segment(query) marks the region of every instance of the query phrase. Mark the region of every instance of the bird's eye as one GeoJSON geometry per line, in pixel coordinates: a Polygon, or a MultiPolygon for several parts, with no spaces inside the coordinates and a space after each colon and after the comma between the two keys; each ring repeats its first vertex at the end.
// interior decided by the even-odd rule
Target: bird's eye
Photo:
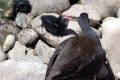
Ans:
{"type": "Polygon", "coordinates": [[[19,8],[16,8],[17,11],[19,8]]]}

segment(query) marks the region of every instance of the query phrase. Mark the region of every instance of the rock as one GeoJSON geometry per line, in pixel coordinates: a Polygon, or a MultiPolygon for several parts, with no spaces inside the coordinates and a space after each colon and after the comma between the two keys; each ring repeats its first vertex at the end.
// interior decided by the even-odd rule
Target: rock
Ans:
{"type": "Polygon", "coordinates": [[[59,15],[55,13],[44,13],[35,18],[31,21],[32,28],[38,27],[42,24],[41,17],[41,16],[46,15],[52,15],[56,17],[59,17],[59,15]]]}
{"type": "Polygon", "coordinates": [[[4,42],[7,36],[7,35],[11,34],[15,34],[14,35],[18,33],[19,29],[17,28],[15,23],[9,20],[4,19],[0,19],[0,45],[3,45],[4,42]]]}
{"type": "Polygon", "coordinates": [[[113,71],[114,75],[116,76],[119,71],[120,73],[120,60],[119,62],[120,56],[120,42],[119,44],[120,34],[119,36],[120,32],[120,18],[117,18],[115,19],[103,22],[102,27],[102,31],[103,32],[102,35],[103,33],[102,38],[101,42],[102,40],[102,45],[105,50],[107,55],[106,55],[113,71]]]}
{"type": "Polygon", "coordinates": [[[73,34],[73,32],[69,32],[71,31],[69,30],[65,32],[69,34],[67,36],[59,37],[52,35],[45,30],[45,28],[40,27],[42,26],[36,27],[35,26],[35,30],[39,35],[40,37],[53,47],[55,47],[60,43],[66,39],[70,38],[71,37],[75,36],[75,32],[76,34],[78,31],[80,33],[81,32],[79,26],[77,26],[76,27],[77,23],[78,22],[72,21],[68,24],[71,24],[73,23],[72,22],[76,24],[73,24],[74,26],[70,25],[68,25],[68,29],[69,29],[73,30],[74,32],[73,34]],[[72,29],[71,28],[72,26],[72,29]],[[76,32],[75,31],[76,29],[76,32]]]}
{"type": "Polygon", "coordinates": [[[36,57],[28,56],[24,56],[26,57],[19,57],[12,59],[7,60],[1,63],[0,64],[0,80],[44,80],[47,67],[47,65],[45,64],[40,60],[36,57]]]}
{"type": "Polygon", "coordinates": [[[38,36],[34,29],[29,29],[27,28],[22,30],[18,33],[17,38],[18,36],[18,41],[22,43],[24,45],[32,45],[34,42],[35,44],[35,42],[38,38],[38,36]]]}
{"type": "Polygon", "coordinates": [[[0,8],[5,9],[6,10],[11,8],[13,4],[13,2],[16,0],[0,0],[0,8]]]}
{"type": "Polygon", "coordinates": [[[31,12],[24,17],[25,18],[27,19],[22,19],[26,21],[25,22],[21,21],[18,22],[22,22],[19,24],[23,24],[26,23],[27,25],[28,26],[32,24],[30,23],[33,19],[35,17],[43,13],[60,13],[68,9],[69,7],[70,9],[70,4],[69,0],[54,0],[56,1],[43,0],[45,1],[41,0],[36,1],[32,0],[28,0],[30,4],[32,7],[32,8],[31,12]]]}
{"type": "Polygon", "coordinates": [[[110,16],[118,17],[117,16],[117,12],[120,6],[119,3],[120,5],[120,0],[81,0],[83,4],[85,4],[93,6],[97,11],[97,13],[99,13],[103,19],[104,18],[110,16]]]}
{"type": "Polygon", "coordinates": [[[27,54],[25,55],[33,56],[37,56],[37,51],[36,53],[35,49],[27,48],[27,54]]]}
{"type": "Polygon", "coordinates": [[[15,41],[15,36],[11,34],[7,36],[5,41],[3,45],[3,49],[5,52],[10,50],[14,45],[16,40],[15,41]]]}
{"type": "Polygon", "coordinates": [[[101,18],[100,14],[97,12],[93,6],[87,5],[77,4],[72,6],[70,6],[72,7],[64,12],[63,11],[63,15],[72,17],[74,20],[74,18],[77,19],[79,18],[80,14],[85,12],[88,13],[90,21],[92,27],[94,27],[100,22],[101,18]]]}
{"type": "Polygon", "coordinates": [[[19,27],[22,29],[29,27],[31,27],[27,25],[26,20],[26,14],[22,13],[18,13],[16,17],[15,22],[18,26],[19,27]]]}
{"type": "Polygon", "coordinates": [[[56,49],[52,49],[46,44],[41,40],[39,40],[35,47],[35,49],[41,61],[42,59],[43,63],[45,61],[49,61],[50,59],[51,54],[52,55],[55,50],[56,49]]]}
{"type": "Polygon", "coordinates": [[[117,13],[117,17],[120,18],[120,8],[119,8],[117,13]]]}
{"type": "Polygon", "coordinates": [[[117,78],[120,79],[120,72],[116,74],[117,78]]]}
{"type": "Polygon", "coordinates": [[[25,56],[26,54],[26,50],[27,48],[19,42],[17,40],[15,44],[15,45],[12,50],[11,49],[8,53],[8,58],[14,58],[20,56],[25,56]]]}
{"type": "Polygon", "coordinates": [[[109,21],[117,18],[113,17],[108,17],[106,18],[101,22],[109,21]]]}
{"type": "Polygon", "coordinates": [[[0,44],[0,62],[4,61],[6,58],[5,52],[3,50],[2,46],[0,44]]]}
{"type": "MultiPolygon", "coordinates": [[[[76,34],[81,34],[82,31],[81,30],[79,26],[77,21],[71,21],[73,20],[69,21],[68,27],[66,31],[66,32],[68,35],[67,36],[59,37],[54,36],[49,33],[44,29],[46,28],[42,28],[41,25],[42,23],[40,19],[40,16],[38,17],[32,21],[32,25],[33,27],[40,37],[41,38],[53,47],[55,47],[63,41],[71,37],[76,36],[76,34]]],[[[99,35],[100,35],[99,31],[96,30],[96,31],[98,34],[99,35]]]]}

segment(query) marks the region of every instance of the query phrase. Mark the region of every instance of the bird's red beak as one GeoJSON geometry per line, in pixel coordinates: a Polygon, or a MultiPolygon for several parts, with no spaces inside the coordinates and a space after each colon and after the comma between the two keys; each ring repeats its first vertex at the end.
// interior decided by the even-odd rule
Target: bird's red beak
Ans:
{"type": "Polygon", "coordinates": [[[65,17],[62,17],[62,19],[67,19],[67,21],[73,20],[72,19],[72,18],[67,16],[63,16],[65,17]]]}
{"type": "Polygon", "coordinates": [[[8,18],[14,17],[13,16],[11,12],[9,15],[8,13],[8,18]]]}
{"type": "Polygon", "coordinates": [[[69,17],[68,17],[67,21],[68,20],[69,21],[73,19],[69,17]]]}

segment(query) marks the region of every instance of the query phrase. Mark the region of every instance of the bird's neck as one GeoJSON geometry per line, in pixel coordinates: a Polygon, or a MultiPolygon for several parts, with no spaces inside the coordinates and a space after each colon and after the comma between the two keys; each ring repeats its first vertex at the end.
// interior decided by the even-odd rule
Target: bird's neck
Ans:
{"type": "Polygon", "coordinates": [[[90,25],[89,21],[87,20],[86,20],[82,22],[81,21],[80,26],[82,31],[82,35],[85,36],[94,37],[97,41],[100,45],[101,44],[99,38],[95,32],[93,30],[90,25]]]}

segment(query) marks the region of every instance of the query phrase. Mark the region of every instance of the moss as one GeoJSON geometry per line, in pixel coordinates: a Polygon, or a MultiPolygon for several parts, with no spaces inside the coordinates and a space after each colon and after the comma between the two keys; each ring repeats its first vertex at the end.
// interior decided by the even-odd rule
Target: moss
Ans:
{"type": "Polygon", "coordinates": [[[1,10],[0,11],[0,18],[6,18],[6,16],[4,16],[4,12],[9,9],[12,8],[12,7],[15,1],[16,2],[18,0],[12,0],[12,3],[11,4],[7,4],[9,3],[5,0],[0,0],[0,9],[3,9],[1,10]]]}
{"type": "Polygon", "coordinates": [[[77,3],[79,4],[82,4],[81,0],[77,3]]]}

